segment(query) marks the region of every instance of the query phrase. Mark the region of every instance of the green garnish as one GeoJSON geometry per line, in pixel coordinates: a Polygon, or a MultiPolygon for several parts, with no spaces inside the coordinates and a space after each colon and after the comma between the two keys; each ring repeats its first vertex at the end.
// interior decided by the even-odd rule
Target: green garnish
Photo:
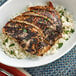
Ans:
{"type": "Polygon", "coordinates": [[[63,32],[67,34],[71,31],[66,30],[68,31],[65,31],[63,32]]]}
{"type": "Polygon", "coordinates": [[[65,11],[68,9],[64,8],[64,12],[65,11]]]}
{"type": "Polygon", "coordinates": [[[3,43],[4,46],[7,41],[8,43],[8,38],[6,39],[5,40],[3,43]]]}
{"type": "Polygon", "coordinates": [[[47,20],[48,22],[48,17],[47,20]]]}
{"type": "Polygon", "coordinates": [[[65,27],[62,28],[65,29],[65,27]]]}
{"type": "Polygon", "coordinates": [[[62,14],[60,15],[64,15],[64,13],[62,10],[58,12],[62,14]]]}
{"type": "Polygon", "coordinates": [[[70,32],[73,33],[74,33],[75,30],[73,29],[72,28],[70,32]]]}
{"type": "Polygon", "coordinates": [[[27,32],[27,30],[25,29],[23,29],[23,32],[27,32]]]}
{"type": "Polygon", "coordinates": [[[3,45],[5,45],[5,42],[3,42],[3,45]]]}
{"type": "Polygon", "coordinates": [[[62,16],[59,17],[62,18],[62,16]]]}
{"type": "Polygon", "coordinates": [[[67,40],[68,40],[68,38],[64,39],[67,40]]]}
{"type": "Polygon", "coordinates": [[[11,52],[12,55],[14,53],[12,49],[11,52]]]}
{"type": "Polygon", "coordinates": [[[63,43],[59,43],[58,46],[58,48],[61,48],[63,45],[63,43]]]}
{"type": "Polygon", "coordinates": [[[69,18],[67,16],[66,18],[67,22],[69,22],[69,18]]]}
{"type": "Polygon", "coordinates": [[[8,46],[11,47],[15,45],[14,43],[13,43],[8,46]]]}
{"type": "Polygon", "coordinates": [[[7,42],[8,42],[8,38],[4,41],[7,42]]]}
{"type": "Polygon", "coordinates": [[[32,10],[33,12],[35,11],[33,10],[32,10]]]}

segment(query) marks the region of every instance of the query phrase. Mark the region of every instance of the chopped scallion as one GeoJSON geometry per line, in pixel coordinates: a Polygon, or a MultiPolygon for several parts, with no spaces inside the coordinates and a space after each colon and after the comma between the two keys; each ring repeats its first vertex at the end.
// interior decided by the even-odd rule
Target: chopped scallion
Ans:
{"type": "Polygon", "coordinates": [[[4,41],[7,42],[8,42],[8,38],[4,41]]]}
{"type": "Polygon", "coordinates": [[[5,45],[5,42],[3,42],[3,45],[5,45]]]}
{"type": "Polygon", "coordinates": [[[70,32],[73,33],[74,33],[75,30],[73,29],[72,28],[70,32]]]}
{"type": "Polygon", "coordinates": [[[67,34],[71,31],[66,30],[68,31],[64,31],[65,34],[67,34]]]}
{"type": "Polygon", "coordinates": [[[48,22],[48,17],[47,20],[48,22]]]}
{"type": "Polygon", "coordinates": [[[66,18],[67,22],[69,22],[69,18],[67,16],[66,18]]]}
{"type": "Polygon", "coordinates": [[[62,10],[58,12],[62,14],[60,15],[64,15],[64,13],[62,10]]]}
{"type": "Polygon", "coordinates": [[[8,38],[6,39],[5,40],[3,43],[4,46],[7,41],[8,43],[8,38]]]}
{"type": "Polygon", "coordinates": [[[25,29],[23,29],[23,32],[27,32],[27,30],[25,29]]]}
{"type": "Polygon", "coordinates": [[[8,46],[11,47],[15,45],[14,43],[13,43],[8,46]]]}
{"type": "Polygon", "coordinates": [[[12,49],[11,52],[12,55],[14,53],[12,49]]]}
{"type": "Polygon", "coordinates": [[[67,40],[68,40],[68,38],[64,39],[67,40]]]}
{"type": "Polygon", "coordinates": [[[68,9],[64,8],[64,12],[65,11],[68,9]]]}
{"type": "Polygon", "coordinates": [[[59,43],[58,46],[58,48],[61,48],[63,45],[63,43],[59,43]]]}

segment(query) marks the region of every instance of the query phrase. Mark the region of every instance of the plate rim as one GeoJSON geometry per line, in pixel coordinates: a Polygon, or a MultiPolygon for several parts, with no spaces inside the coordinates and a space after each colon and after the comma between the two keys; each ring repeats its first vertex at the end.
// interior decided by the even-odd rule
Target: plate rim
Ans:
{"type": "MultiPolygon", "coordinates": [[[[29,68],[34,67],[43,66],[47,64],[51,63],[57,60],[66,54],[70,51],[71,51],[71,50],[76,44],[76,42],[74,43],[73,44],[68,50],[64,52],[60,55],[52,60],[53,61],[48,61],[48,63],[41,64],[37,65],[33,66],[35,65],[31,66],[23,66],[25,65],[21,66],[23,65],[20,66],[16,65],[12,65],[8,63],[5,63],[0,60],[0,62],[6,65],[14,67],[23,68],[29,68]]],[[[13,0],[9,0],[5,2],[0,8],[1,9],[11,2],[13,0]]]]}

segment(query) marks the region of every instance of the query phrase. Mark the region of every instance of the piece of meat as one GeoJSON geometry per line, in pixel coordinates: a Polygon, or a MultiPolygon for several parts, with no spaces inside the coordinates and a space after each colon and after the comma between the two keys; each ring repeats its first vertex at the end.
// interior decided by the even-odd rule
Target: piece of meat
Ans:
{"type": "Polygon", "coordinates": [[[22,23],[15,21],[10,21],[6,24],[7,25],[3,27],[3,33],[14,38],[20,45],[22,48],[28,52],[32,53],[30,54],[43,55],[43,53],[41,53],[40,54],[40,50],[42,52],[42,49],[44,53],[45,52],[48,50],[45,50],[50,48],[50,46],[49,45],[45,43],[45,40],[44,42],[40,34],[40,33],[37,32],[39,31],[32,26],[24,23],[22,23]]]}
{"type": "MultiPolygon", "coordinates": [[[[58,20],[56,19],[56,21],[52,21],[43,15],[43,16],[39,15],[32,12],[29,12],[27,13],[25,12],[25,13],[23,13],[23,14],[14,18],[14,20],[19,20],[19,21],[23,21],[24,23],[26,21],[28,22],[35,25],[35,26],[39,27],[40,30],[42,30],[43,34],[44,34],[44,38],[46,41],[48,41],[49,44],[52,45],[53,43],[51,43],[51,40],[52,40],[52,42],[54,42],[57,38],[55,38],[59,36],[60,37],[61,34],[60,34],[62,32],[62,24],[61,24],[61,21],[59,21],[60,23],[58,23],[58,20]]],[[[54,19],[53,20],[54,20],[54,19]]],[[[59,19],[60,20],[60,19],[59,19]]]]}
{"type": "Polygon", "coordinates": [[[10,36],[16,40],[24,50],[34,55],[42,56],[45,52],[47,52],[50,48],[55,42],[57,40],[61,37],[62,29],[62,24],[59,14],[54,8],[51,2],[50,1],[48,6],[39,6],[29,7],[27,12],[22,13],[21,15],[17,16],[9,21],[6,25],[6,26],[3,27],[3,33],[9,36],[10,36]]]}

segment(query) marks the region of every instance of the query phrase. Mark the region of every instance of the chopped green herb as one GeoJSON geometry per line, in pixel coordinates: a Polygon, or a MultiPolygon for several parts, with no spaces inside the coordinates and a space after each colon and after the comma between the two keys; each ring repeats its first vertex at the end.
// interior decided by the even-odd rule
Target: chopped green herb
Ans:
{"type": "Polygon", "coordinates": [[[65,11],[68,9],[64,8],[64,12],[65,11]]]}
{"type": "Polygon", "coordinates": [[[12,49],[11,52],[12,55],[14,53],[12,49]]]}
{"type": "Polygon", "coordinates": [[[23,29],[23,32],[27,32],[27,30],[25,29],[23,29]]]}
{"type": "Polygon", "coordinates": [[[67,22],[69,22],[69,18],[67,16],[66,18],[67,22]]]}
{"type": "Polygon", "coordinates": [[[4,41],[7,42],[8,42],[8,38],[4,41]]]}
{"type": "Polygon", "coordinates": [[[63,45],[63,43],[59,43],[58,46],[58,48],[61,48],[63,45]]]}
{"type": "Polygon", "coordinates": [[[75,30],[73,29],[72,28],[70,32],[73,33],[74,33],[75,30]]]}
{"type": "Polygon", "coordinates": [[[62,14],[60,15],[64,15],[64,13],[62,10],[58,12],[62,14]]]}
{"type": "Polygon", "coordinates": [[[3,45],[5,45],[5,42],[3,42],[3,45]]]}
{"type": "Polygon", "coordinates": [[[66,30],[68,31],[65,31],[63,32],[67,34],[71,31],[66,30]]]}
{"type": "Polygon", "coordinates": [[[63,11],[61,15],[64,15],[64,13],[63,11]]]}
{"type": "Polygon", "coordinates": [[[68,40],[68,38],[64,39],[67,40],[68,40]]]}
{"type": "Polygon", "coordinates": [[[8,38],[6,39],[5,40],[3,43],[4,46],[7,41],[8,43],[8,38]]]}
{"type": "Polygon", "coordinates": [[[65,29],[65,27],[62,28],[65,29]]]}
{"type": "Polygon", "coordinates": [[[42,21],[39,21],[39,23],[42,23],[42,21]]]}
{"type": "Polygon", "coordinates": [[[15,45],[14,43],[13,43],[8,46],[11,47],[15,45]]]}
{"type": "Polygon", "coordinates": [[[59,17],[62,18],[62,16],[59,17]]]}
{"type": "Polygon", "coordinates": [[[32,10],[33,12],[35,11],[33,10],[32,10]]]}
{"type": "Polygon", "coordinates": [[[48,22],[48,17],[47,20],[48,22]]]}

